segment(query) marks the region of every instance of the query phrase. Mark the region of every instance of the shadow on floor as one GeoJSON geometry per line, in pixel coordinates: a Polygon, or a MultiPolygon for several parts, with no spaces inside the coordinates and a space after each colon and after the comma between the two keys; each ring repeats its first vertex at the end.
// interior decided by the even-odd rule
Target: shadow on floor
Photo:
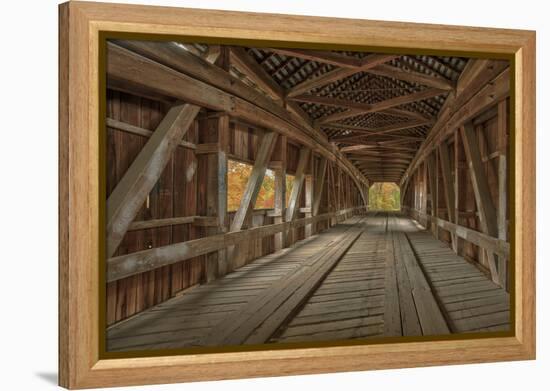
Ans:
{"type": "Polygon", "coordinates": [[[35,375],[43,380],[48,383],[53,385],[57,385],[58,383],[58,376],[57,372],[40,372],[35,374],[35,375]]]}

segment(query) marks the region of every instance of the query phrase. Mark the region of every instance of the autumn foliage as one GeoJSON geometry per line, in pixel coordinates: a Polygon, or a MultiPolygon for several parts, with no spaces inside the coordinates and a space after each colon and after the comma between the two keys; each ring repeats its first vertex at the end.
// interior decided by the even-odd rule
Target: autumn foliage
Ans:
{"type": "MultiPolygon", "coordinates": [[[[232,160],[228,160],[228,195],[227,204],[228,211],[236,211],[238,208],[246,187],[247,182],[252,172],[252,165],[232,160]]],[[[274,171],[267,169],[255,205],[254,209],[273,209],[275,197],[275,176],[274,171]]],[[[286,175],[286,200],[287,206],[292,187],[294,177],[290,175],[286,175]]]]}
{"type": "Polygon", "coordinates": [[[382,210],[386,211],[399,210],[400,208],[400,190],[398,186],[394,183],[375,183],[370,187],[369,192],[369,210],[382,210]]]}

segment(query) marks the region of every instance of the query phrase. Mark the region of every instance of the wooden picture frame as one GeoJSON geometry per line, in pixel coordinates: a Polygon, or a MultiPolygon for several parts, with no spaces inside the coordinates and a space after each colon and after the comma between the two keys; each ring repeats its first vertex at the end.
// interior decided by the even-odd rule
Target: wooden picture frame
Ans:
{"type": "Polygon", "coordinates": [[[81,2],[71,2],[60,5],[59,56],[60,93],[59,112],[59,231],[59,345],[59,384],[70,389],[108,386],[118,386],[267,376],[303,374],[530,359],[535,357],[535,32],[528,31],[297,16],[81,2]],[[99,178],[103,167],[99,114],[101,110],[99,61],[102,55],[100,41],[104,32],[159,35],[166,37],[181,36],[225,40],[252,40],[285,42],[289,45],[330,45],[345,47],[472,53],[511,59],[514,63],[512,96],[515,155],[510,156],[515,179],[514,228],[511,252],[514,256],[515,329],[512,336],[488,338],[380,343],[359,345],[209,353],[187,355],[104,359],[100,350],[100,274],[104,271],[99,263],[106,248],[100,237],[102,223],[100,193],[102,185],[99,178]]]}

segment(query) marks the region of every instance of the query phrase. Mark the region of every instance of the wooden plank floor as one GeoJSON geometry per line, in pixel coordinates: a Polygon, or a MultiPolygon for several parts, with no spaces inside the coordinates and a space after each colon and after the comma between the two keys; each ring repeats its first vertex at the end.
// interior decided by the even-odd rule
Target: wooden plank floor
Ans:
{"type": "Polygon", "coordinates": [[[107,335],[107,351],[114,351],[177,348],[181,347],[335,340],[407,335],[436,335],[459,332],[505,330],[509,323],[509,295],[493,283],[477,268],[452,252],[447,246],[416,226],[412,220],[398,215],[370,214],[365,218],[356,217],[281,251],[261,258],[218,280],[195,288],[109,328],[107,335]]]}

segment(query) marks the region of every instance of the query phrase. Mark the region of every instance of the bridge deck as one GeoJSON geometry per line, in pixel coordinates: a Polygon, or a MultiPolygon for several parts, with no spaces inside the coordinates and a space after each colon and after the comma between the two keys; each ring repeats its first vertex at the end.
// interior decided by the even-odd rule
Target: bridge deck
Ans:
{"type": "Polygon", "coordinates": [[[261,258],[220,279],[193,289],[111,327],[107,334],[107,351],[113,351],[288,342],[320,341],[389,336],[437,335],[462,332],[507,330],[509,326],[509,295],[472,264],[452,252],[447,245],[423,231],[411,220],[399,215],[371,214],[365,218],[354,217],[320,234],[300,242],[291,247],[261,258]]]}

